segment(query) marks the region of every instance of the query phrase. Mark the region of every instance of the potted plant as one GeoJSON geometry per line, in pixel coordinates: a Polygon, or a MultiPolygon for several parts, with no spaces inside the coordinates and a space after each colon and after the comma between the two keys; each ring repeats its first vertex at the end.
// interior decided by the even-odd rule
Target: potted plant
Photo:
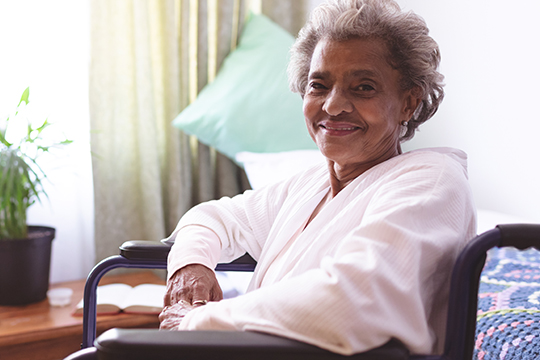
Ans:
{"type": "Polygon", "coordinates": [[[70,143],[70,140],[48,141],[43,136],[45,131],[50,125],[47,119],[34,125],[26,116],[29,99],[29,87],[23,93],[13,116],[0,120],[0,305],[22,305],[40,301],[45,299],[49,283],[49,275],[52,241],[55,235],[55,229],[43,226],[28,226],[26,222],[27,210],[36,200],[40,201],[40,195],[46,195],[43,186],[43,180],[47,177],[35,160],[43,153],[70,143]]]}

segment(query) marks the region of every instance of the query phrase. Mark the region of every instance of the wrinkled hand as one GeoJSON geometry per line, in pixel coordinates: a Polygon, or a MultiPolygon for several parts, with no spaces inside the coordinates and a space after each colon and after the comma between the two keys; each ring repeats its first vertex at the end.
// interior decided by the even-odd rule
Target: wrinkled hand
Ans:
{"type": "Polygon", "coordinates": [[[182,300],[178,303],[170,306],[165,306],[159,316],[160,324],[160,329],[173,330],[178,328],[186,314],[198,306],[203,306],[199,305],[194,306],[182,300]]]}
{"type": "Polygon", "coordinates": [[[192,264],[184,267],[180,269],[169,279],[164,299],[164,308],[159,317],[161,329],[173,329],[178,327],[186,314],[197,307],[205,305],[209,301],[219,301],[223,299],[223,294],[213,271],[202,265],[192,264]]]}

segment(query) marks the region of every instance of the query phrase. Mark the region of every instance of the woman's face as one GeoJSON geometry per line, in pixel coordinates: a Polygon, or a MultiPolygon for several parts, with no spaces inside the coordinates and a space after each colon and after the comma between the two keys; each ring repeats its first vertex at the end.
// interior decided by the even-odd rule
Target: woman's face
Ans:
{"type": "Polygon", "coordinates": [[[372,39],[352,39],[343,41],[322,40],[316,46],[311,62],[307,88],[304,97],[303,109],[307,126],[311,136],[325,157],[343,167],[351,166],[365,170],[400,153],[399,140],[402,122],[409,120],[420,101],[412,95],[412,91],[401,91],[399,84],[401,74],[388,63],[388,51],[382,40],[372,39]]]}

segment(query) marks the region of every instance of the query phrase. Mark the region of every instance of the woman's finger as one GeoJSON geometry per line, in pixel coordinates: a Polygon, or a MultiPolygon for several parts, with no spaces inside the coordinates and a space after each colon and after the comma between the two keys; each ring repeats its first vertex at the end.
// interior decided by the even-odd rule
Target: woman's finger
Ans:
{"type": "Polygon", "coordinates": [[[210,301],[219,301],[223,300],[223,293],[218,281],[217,282],[217,277],[215,283],[215,284],[211,292],[210,301]]]}
{"type": "Polygon", "coordinates": [[[181,302],[171,306],[165,306],[159,316],[160,324],[160,329],[177,329],[184,317],[187,313],[195,308],[194,306],[183,300],[179,301],[181,302]]]}
{"type": "Polygon", "coordinates": [[[194,306],[199,306],[206,305],[209,300],[210,302],[210,289],[212,289],[205,286],[200,286],[193,289],[193,293],[191,303],[194,306]]]}
{"type": "Polygon", "coordinates": [[[167,329],[171,330],[179,326],[183,317],[179,317],[176,312],[172,311],[171,312],[171,307],[167,306],[166,305],[160,314],[159,313],[160,329],[167,329]]]}

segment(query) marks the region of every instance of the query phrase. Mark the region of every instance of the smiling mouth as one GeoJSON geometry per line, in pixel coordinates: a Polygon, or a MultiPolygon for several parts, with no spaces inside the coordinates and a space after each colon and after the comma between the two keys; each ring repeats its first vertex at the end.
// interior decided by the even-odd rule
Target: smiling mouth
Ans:
{"type": "Polygon", "coordinates": [[[322,125],[320,126],[328,130],[341,131],[352,131],[360,128],[356,127],[333,127],[322,125]]]}
{"type": "Polygon", "coordinates": [[[328,136],[338,136],[338,137],[350,135],[355,133],[361,129],[360,127],[345,123],[337,124],[327,122],[319,124],[320,129],[328,136]]]}

